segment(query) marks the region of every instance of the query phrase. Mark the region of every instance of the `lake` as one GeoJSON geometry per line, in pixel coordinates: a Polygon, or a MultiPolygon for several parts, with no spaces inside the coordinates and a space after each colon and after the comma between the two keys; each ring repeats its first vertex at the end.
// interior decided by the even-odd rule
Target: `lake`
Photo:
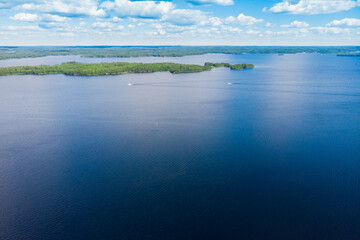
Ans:
{"type": "Polygon", "coordinates": [[[107,59],[85,58],[74,56],[8,60],[0,61],[0,66],[55,64],[70,61],[93,62],[117,61],[199,63],[207,62],[254,63],[256,69],[246,70],[215,69],[206,72],[181,74],[157,73],[86,77],[57,75],[35,76],[0,76],[0,239],[110,239],[133,240],[241,239],[254,240],[272,239],[327,240],[337,239],[360,240],[360,64],[360,58],[313,54],[276,55],[258,54],[236,55],[208,54],[175,58],[159,58],[155,57],[107,59]]]}

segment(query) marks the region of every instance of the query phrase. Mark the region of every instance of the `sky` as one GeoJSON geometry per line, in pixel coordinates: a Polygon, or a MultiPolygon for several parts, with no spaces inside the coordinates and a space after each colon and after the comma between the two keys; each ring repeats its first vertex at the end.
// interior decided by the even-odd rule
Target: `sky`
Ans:
{"type": "Polygon", "coordinates": [[[297,46],[360,45],[360,0],[178,0],[156,1],[112,0],[0,0],[0,46],[27,46],[114,45],[195,45],[270,46],[282,45],[289,46],[297,46]]]}

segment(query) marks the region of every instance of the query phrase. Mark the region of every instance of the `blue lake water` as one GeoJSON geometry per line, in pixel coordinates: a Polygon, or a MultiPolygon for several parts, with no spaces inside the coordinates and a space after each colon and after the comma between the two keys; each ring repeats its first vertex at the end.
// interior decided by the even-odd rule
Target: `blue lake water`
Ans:
{"type": "Polygon", "coordinates": [[[57,75],[37,76],[0,76],[0,239],[111,239],[132,240],[243,239],[360,240],[360,70],[359,59],[316,54],[276,55],[208,55],[190,56],[179,58],[138,58],[104,59],[72,57],[51,57],[0,61],[0,66],[55,64],[68,61],[94,62],[117,61],[202,63],[209,62],[252,63],[257,67],[251,70],[232,70],[221,68],[207,72],[183,74],[158,73],[87,77],[57,75]]]}

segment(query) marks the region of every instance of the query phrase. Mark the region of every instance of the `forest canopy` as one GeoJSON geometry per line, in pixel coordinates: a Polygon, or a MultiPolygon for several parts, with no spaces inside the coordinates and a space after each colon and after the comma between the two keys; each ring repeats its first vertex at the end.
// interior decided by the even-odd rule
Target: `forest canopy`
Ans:
{"type": "Polygon", "coordinates": [[[178,57],[191,55],[216,54],[284,54],[307,53],[319,53],[323,54],[327,53],[340,54],[347,54],[353,52],[360,51],[360,47],[352,46],[323,47],[307,46],[298,47],[286,46],[204,46],[94,46],[82,47],[78,46],[60,47],[8,47],[4,46],[0,48],[0,60],[20,58],[29,58],[51,56],[61,56],[74,55],[84,57],[144,57],[148,56],[157,57],[178,57]]]}
{"type": "Polygon", "coordinates": [[[4,67],[0,68],[0,75],[35,75],[58,74],[86,76],[109,75],[116,75],[128,73],[144,73],[159,72],[182,73],[186,73],[208,71],[214,68],[221,67],[226,67],[232,69],[247,69],[254,68],[254,64],[237,64],[233,65],[228,63],[205,63],[202,67],[201,65],[169,63],[129,63],[125,62],[105,63],[94,63],[90,64],[73,62],[69,62],[58,65],[25,66],[11,67],[4,67]]]}

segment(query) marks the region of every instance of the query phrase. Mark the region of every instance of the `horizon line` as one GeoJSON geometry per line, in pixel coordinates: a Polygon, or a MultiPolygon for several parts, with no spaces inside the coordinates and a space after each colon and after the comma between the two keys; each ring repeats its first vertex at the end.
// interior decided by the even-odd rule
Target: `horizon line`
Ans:
{"type": "Polygon", "coordinates": [[[360,47],[360,45],[0,45],[0,47],[360,47]]]}

